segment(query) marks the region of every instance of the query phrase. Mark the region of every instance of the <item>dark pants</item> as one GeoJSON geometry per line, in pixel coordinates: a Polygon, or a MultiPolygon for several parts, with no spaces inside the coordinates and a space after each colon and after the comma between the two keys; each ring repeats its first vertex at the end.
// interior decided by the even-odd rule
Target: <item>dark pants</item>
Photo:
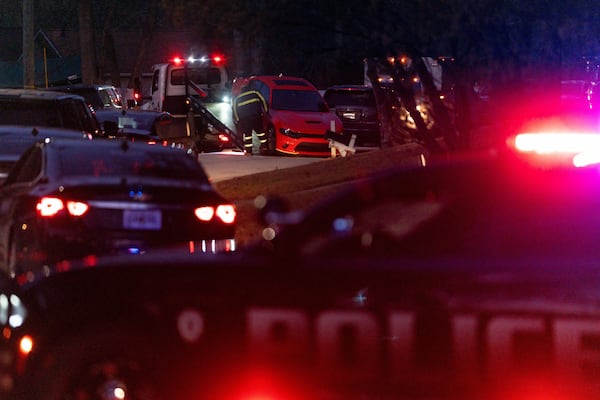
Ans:
{"type": "Polygon", "coordinates": [[[247,154],[253,154],[253,130],[260,137],[262,130],[262,118],[260,117],[251,116],[251,117],[240,118],[237,125],[238,133],[242,138],[244,145],[244,152],[247,154]]]}

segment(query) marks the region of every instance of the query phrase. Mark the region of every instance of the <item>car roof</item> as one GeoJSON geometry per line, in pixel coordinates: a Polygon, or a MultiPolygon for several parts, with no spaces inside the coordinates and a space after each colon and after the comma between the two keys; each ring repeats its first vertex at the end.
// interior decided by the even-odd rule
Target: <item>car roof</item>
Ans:
{"type": "Polygon", "coordinates": [[[82,96],[62,92],[41,90],[39,89],[27,89],[5,88],[0,88],[0,99],[24,100],[45,101],[54,101],[73,98],[84,100],[82,96]]]}
{"type": "Polygon", "coordinates": [[[259,76],[254,76],[249,79],[259,80],[263,82],[273,89],[283,89],[306,90],[317,90],[315,86],[307,80],[303,78],[299,77],[288,76],[274,75],[263,75],[259,76]]]}
{"type": "Polygon", "coordinates": [[[84,133],[81,131],[72,129],[57,127],[34,126],[16,125],[0,125],[0,136],[5,135],[12,135],[25,136],[29,135],[37,137],[52,136],[81,135],[84,133]]]}
{"type": "Polygon", "coordinates": [[[65,91],[89,89],[116,89],[114,86],[105,84],[86,84],[78,83],[78,84],[55,86],[47,88],[50,90],[56,91],[58,90],[65,91]]]}
{"type": "Polygon", "coordinates": [[[52,138],[45,142],[44,146],[48,146],[52,148],[78,147],[85,148],[92,146],[99,152],[107,151],[111,149],[122,148],[125,152],[131,149],[137,151],[142,151],[155,154],[176,152],[187,153],[187,150],[169,145],[151,144],[144,142],[132,142],[126,138],[120,139],[99,139],[91,141],[79,140],[73,140],[62,137],[60,138],[52,138]]]}

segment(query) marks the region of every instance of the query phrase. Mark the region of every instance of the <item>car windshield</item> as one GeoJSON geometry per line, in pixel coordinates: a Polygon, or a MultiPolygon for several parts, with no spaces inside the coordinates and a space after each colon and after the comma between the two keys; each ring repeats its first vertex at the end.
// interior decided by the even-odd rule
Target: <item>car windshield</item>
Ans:
{"type": "Polygon", "coordinates": [[[272,91],[271,108],[276,110],[289,111],[312,112],[323,112],[327,110],[323,100],[318,92],[303,90],[290,90],[277,89],[272,91]]]}
{"type": "Polygon", "coordinates": [[[187,157],[184,153],[176,152],[171,153],[146,151],[139,149],[129,149],[125,152],[119,148],[113,148],[99,153],[93,146],[79,147],[62,147],[60,157],[60,174],[65,177],[74,176],[106,177],[135,176],[194,181],[201,183],[208,183],[208,178],[202,169],[193,158],[187,157]]]}

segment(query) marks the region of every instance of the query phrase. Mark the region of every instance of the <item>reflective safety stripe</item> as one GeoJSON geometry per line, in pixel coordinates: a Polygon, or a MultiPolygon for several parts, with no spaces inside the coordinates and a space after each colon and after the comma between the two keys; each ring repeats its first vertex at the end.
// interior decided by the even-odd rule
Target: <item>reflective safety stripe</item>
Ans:
{"type": "Polygon", "coordinates": [[[267,141],[266,137],[266,133],[262,132],[264,133],[258,133],[256,134],[260,143],[266,143],[267,141]]]}

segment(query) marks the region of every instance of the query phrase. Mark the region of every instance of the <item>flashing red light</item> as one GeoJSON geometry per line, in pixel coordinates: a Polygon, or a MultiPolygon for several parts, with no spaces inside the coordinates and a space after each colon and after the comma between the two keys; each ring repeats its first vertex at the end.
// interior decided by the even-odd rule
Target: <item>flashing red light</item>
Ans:
{"type": "Polygon", "coordinates": [[[173,63],[177,65],[179,65],[183,63],[185,61],[182,58],[178,57],[174,57],[173,59],[173,63]]]}
{"type": "Polygon", "coordinates": [[[213,55],[212,60],[215,64],[220,64],[224,62],[224,57],[221,55],[213,55]]]}

